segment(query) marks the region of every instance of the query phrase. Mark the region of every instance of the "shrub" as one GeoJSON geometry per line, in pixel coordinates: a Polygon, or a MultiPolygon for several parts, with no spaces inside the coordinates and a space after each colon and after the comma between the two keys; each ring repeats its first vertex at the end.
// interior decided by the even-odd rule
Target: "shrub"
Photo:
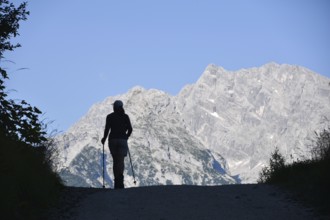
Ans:
{"type": "Polygon", "coordinates": [[[276,147],[274,151],[271,155],[271,157],[269,161],[269,166],[264,167],[261,171],[258,182],[261,183],[266,183],[272,181],[276,181],[276,180],[279,176],[281,172],[285,166],[285,160],[283,156],[279,151],[278,147],[276,147]]]}
{"type": "Polygon", "coordinates": [[[319,133],[317,132],[315,132],[316,136],[316,140],[312,146],[312,150],[311,151],[313,160],[330,160],[330,127],[327,129],[325,129],[319,133]]]}
{"type": "Polygon", "coordinates": [[[260,173],[258,183],[269,183],[278,185],[290,190],[295,198],[305,203],[314,207],[322,213],[326,215],[330,215],[330,192],[329,188],[330,184],[330,159],[329,155],[330,137],[330,133],[329,128],[319,133],[315,132],[316,136],[312,146],[312,159],[307,159],[294,162],[290,164],[285,164],[283,156],[279,152],[277,148],[271,156],[269,166],[262,169],[260,173]]]}

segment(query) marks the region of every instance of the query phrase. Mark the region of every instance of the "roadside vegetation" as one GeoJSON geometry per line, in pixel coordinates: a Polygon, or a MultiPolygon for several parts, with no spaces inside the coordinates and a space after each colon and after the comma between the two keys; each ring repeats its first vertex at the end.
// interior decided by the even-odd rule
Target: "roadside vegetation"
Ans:
{"type": "Polygon", "coordinates": [[[311,147],[311,159],[307,159],[296,161],[290,164],[286,164],[283,156],[276,147],[275,151],[274,151],[271,156],[268,167],[264,167],[259,176],[259,183],[274,184],[289,190],[293,193],[294,198],[305,203],[306,205],[317,209],[321,214],[330,215],[330,127],[316,134],[315,139],[311,147]]]}
{"type": "Polygon", "coordinates": [[[51,140],[47,137],[45,124],[40,119],[42,112],[37,108],[30,105],[24,100],[19,101],[8,98],[8,93],[6,89],[5,83],[9,78],[5,65],[6,61],[3,53],[11,51],[21,46],[18,44],[12,44],[10,40],[18,35],[19,23],[27,19],[29,13],[26,9],[27,4],[23,3],[16,7],[15,5],[6,0],[0,0],[0,181],[0,207],[1,219],[44,219],[46,210],[56,202],[59,196],[60,191],[63,186],[59,177],[54,170],[52,160],[53,159],[54,147],[51,140]]]}

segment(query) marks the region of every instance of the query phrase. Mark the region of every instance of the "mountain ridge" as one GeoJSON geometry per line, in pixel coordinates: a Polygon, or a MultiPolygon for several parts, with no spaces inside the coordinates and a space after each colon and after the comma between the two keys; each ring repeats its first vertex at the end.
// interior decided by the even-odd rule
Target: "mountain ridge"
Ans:
{"type": "MultiPolygon", "coordinates": [[[[73,169],[71,163],[80,152],[87,146],[95,146],[95,153],[101,149],[99,141],[103,134],[104,123],[106,115],[111,112],[111,104],[117,99],[122,99],[125,104],[125,109],[130,116],[134,130],[130,143],[132,155],[148,160],[150,164],[140,167],[139,161],[134,158],[134,163],[143,174],[140,178],[149,180],[142,184],[182,184],[186,183],[193,184],[221,184],[206,179],[211,177],[225,180],[229,183],[235,183],[233,176],[239,176],[243,182],[255,182],[261,168],[266,164],[273,147],[278,146],[287,159],[296,159],[307,154],[306,143],[305,139],[316,129],[321,128],[322,116],[330,118],[330,94],[329,79],[302,67],[285,64],[269,63],[263,66],[235,71],[228,71],[213,64],[208,65],[203,73],[196,83],[184,86],[175,97],[158,89],[145,89],[140,86],[133,87],[127,93],[107,98],[103,101],[92,106],[87,114],[83,117],[64,134],[59,137],[59,145],[62,150],[61,161],[66,171],[77,176],[89,179],[87,167],[83,176],[73,169]],[[199,172],[207,172],[209,176],[203,181],[199,172]],[[215,164],[219,164],[222,170],[222,174],[217,171],[215,164]],[[193,163],[188,165],[181,162],[186,160],[193,163]],[[177,165],[172,168],[172,162],[177,165]],[[166,175],[166,171],[172,175],[166,175]],[[156,143],[154,147],[151,143],[156,143]],[[149,178],[151,172],[153,176],[149,178]],[[173,177],[174,182],[170,181],[173,177]]],[[[129,169],[126,170],[128,182],[132,179],[129,169]]],[[[101,181],[98,175],[97,182],[90,180],[94,185],[101,181]]],[[[112,168],[107,162],[107,171],[112,168]]]]}
{"type": "MultiPolygon", "coordinates": [[[[294,114],[295,109],[301,100],[307,97],[309,107],[314,107],[315,111],[308,111],[307,117],[315,116],[311,121],[314,123],[311,127],[312,130],[319,128],[314,122],[317,116],[316,112],[320,112],[319,116],[325,116],[329,119],[329,96],[330,96],[328,83],[330,80],[303,67],[270,63],[257,68],[246,69],[242,69],[238,71],[226,71],[222,68],[218,69],[215,65],[208,66],[202,75],[193,86],[189,88],[190,91],[177,95],[183,97],[178,103],[195,103],[191,106],[185,107],[184,114],[188,120],[195,115],[203,115],[206,111],[208,115],[217,116],[224,116],[223,124],[218,121],[215,126],[213,120],[209,120],[205,124],[205,118],[196,124],[196,121],[187,126],[192,134],[200,135],[206,146],[219,145],[224,143],[228,146],[222,147],[219,151],[228,160],[228,155],[225,151],[231,151],[225,148],[233,148],[235,151],[249,147],[243,142],[253,140],[258,143],[258,137],[253,138],[254,134],[262,131],[271,130],[274,128],[267,128],[267,123],[273,123],[273,127],[283,127],[278,129],[286,130],[295,124],[295,120],[290,120],[290,115],[299,115],[296,117],[303,117],[302,113],[294,114]],[[245,133],[251,132],[241,140],[239,136],[232,135],[230,138],[223,137],[226,135],[219,135],[226,140],[217,141],[216,137],[204,138],[209,136],[210,128],[203,133],[199,129],[204,126],[208,126],[209,123],[213,123],[212,127],[219,128],[217,134],[221,133],[232,133],[244,136],[245,133]],[[266,127],[262,127],[257,130],[250,129],[258,125],[263,122],[266,127]],[[324,107],[327,109],[320,111],[314,106],[324,107]],[[200,106],[205,107],[200,109],[196,108],[196,102],[200,106]],[[321,98],[320,104],[316,103],[316,98],[321,98]],[[290,126],[280,125],[290,121],[290,126]],[[291,94],[298,96],[292,99],[291,94]],[[226,142],[236,142],[237,143],[226,143],[226,142]]],[[[244,167],[250,165],[257,168],[253,180],[254,182],[259,171],[258,164],[261,158],[251,164],[248,160],[243,161],[244,155],[239,155],[232,152],[235,159],[240,157],[242,159],[229,161],[229,166],[234,167],[236,163],[241,163],[240,167],[244,167]]],[[[263,157],[263,162],[259,165],[264,165],[274,147],[264,148],[267,152],[263,157]]],[[[291,154],[285,150],[290,146],[279,147],[287,155],[291,154]]],[[[275,139],[276,135],[269,133],[270,139],[275,139]]],[[[276,144],[267,142],[261,144],[275,146],[276,144]]],[[[247,150],[241,150],[241,153],[246,154],[247,150]]],[[[301,104],[302,110],[305,110],[305,105],[301,104]]],[[[247,152],[250,154],[255,150],[250,148],[251,152],[247,152]]],[[[308,136],[305,131],[304,139],[308,136]]],[[[295,159],[302,155],[296,155],[295,159]]],[[[240,171],[234,172],[237,175],[240,171]]],[[[302,147],[303,143],[298,146],[302,147]]]]}

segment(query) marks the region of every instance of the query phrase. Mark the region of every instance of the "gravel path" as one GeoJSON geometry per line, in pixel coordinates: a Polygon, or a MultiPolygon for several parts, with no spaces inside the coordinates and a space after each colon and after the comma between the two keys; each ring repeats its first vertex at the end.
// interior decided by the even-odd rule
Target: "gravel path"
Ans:
{"type": "Polygon", "coordinates": [[[98,219],[116,219],[120,220],[124,219],[151,219],[155,220],[196,219],[240,219],[253,220],[264,219],[268,220],[277,219],[297,219],[301,220],[308,219],[319,219],[312,209],[308,209],[291,199],[282,191],[274,186],[251,184],[244,185],[204,186],[159,186],[132,188],[121,190],[99,189],[72,189],[68,188],[62,207],[54,210],[52,215],[54,219],[77,219],[81,220],[98,219]]]}

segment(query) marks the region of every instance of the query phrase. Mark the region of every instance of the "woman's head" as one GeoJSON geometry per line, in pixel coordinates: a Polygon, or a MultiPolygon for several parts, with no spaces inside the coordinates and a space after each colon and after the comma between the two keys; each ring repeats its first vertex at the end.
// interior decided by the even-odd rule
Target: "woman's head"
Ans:
{"type": "Polygon", "coordinates": [[[113,104],[113,108],[114,112],[120,113],[124,114],[125,113],[123,107],[123,102],[120,100],[116,100],[113,104]]]}

